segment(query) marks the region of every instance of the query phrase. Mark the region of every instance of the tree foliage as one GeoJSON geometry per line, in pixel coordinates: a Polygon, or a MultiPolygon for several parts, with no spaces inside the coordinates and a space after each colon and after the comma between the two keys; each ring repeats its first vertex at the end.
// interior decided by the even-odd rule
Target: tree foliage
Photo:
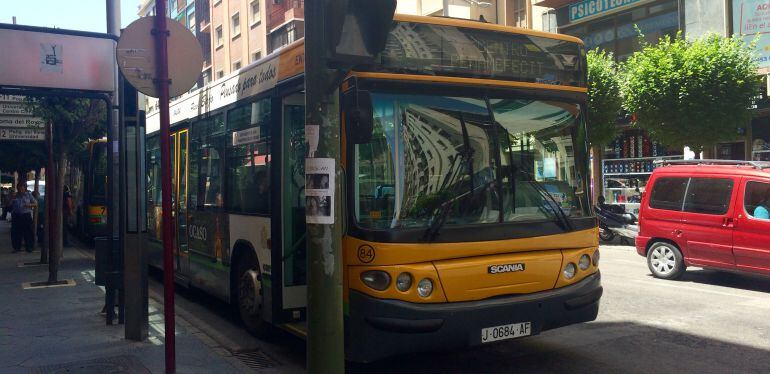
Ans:
{"type": "Polygon", "coordinates": [[[23,173],[45,167],[47,156],[44,142],[36,141],[0,141],[0,170],[7,171],[16,171],[23,173]]]}
{"type": "Polygon", "coordinates": [[[640,40],[643,47],[626,62],[624,78],[621,91],[624,98],[624,106],[628,112],[635,113],[638,125],[646,130],[652,138],[672,147],[688,146],[695,150],[737,137],[738,128],[747,124],[751,117],[751,107],[753,100],[759,93],[761,81],[756,72],[757,68],[751,45],[747,45],[739,38],[727,38],[712,34],[690,41],[678,34],[675,38],[664,37],[655,46],[640,40]]]}
{"type": "Polygon", "coordinates": [[[46,193],[46,206],[54,207],[52,214],[46,217],[46,223],[48,230],[52,230],[52,241],[49,245],[48,257],[49,267],[49,283],[57,282],[59,262],[62,254],[62,238],[63,224],[69,217],[63,216],[63,202],[64,178],[69,158],[74,158],[82,149],[88,138],[99,138],[105,133],[107,108],[105,101],[61,96],[47,96],[49,97],[28,98],[27,103],[35,115],[52,124],[53,152],[52,156],[53,170],[47,170],[49,193],[46,193]]]}
{"type": "Polygon", "coordinates": [[[611,142],[616,136],[618,131],[616,123],[618,113],[622,107],[622,98],[620,90],[621,82],[619,69],[614,60],[613,54],[602,51],[592,50],[587,53],[588,79],[588,110],[587,121],[589,142],[595,146],[603,146],[611,142]]]}
{"type": "Polygon", "coordinates": [[[31,98],[27,101],[35,115],[53,124],[53,145],[55,154],[61,154],[74,155],[81,150],[87,139],[101,138],[105,133],[106,108],[104,101],[60,96],[48,96],[50,97],[31,98]]]}

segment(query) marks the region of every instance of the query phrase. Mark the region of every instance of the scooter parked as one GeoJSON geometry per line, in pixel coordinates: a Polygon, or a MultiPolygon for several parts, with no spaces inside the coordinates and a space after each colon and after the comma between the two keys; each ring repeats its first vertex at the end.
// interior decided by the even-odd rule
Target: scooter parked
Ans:
{"type": "Polygon", "coordinates": [[[621,244],[633,244],[639,232],[638,219],[634,214],[625,211],[623,207],[618,205],[606,204],[603,196],[600,196],[595,210],[599,223],[599,236],[601,240],[607,242],[611,241],[618,235],[621,239],[621,244]]]}

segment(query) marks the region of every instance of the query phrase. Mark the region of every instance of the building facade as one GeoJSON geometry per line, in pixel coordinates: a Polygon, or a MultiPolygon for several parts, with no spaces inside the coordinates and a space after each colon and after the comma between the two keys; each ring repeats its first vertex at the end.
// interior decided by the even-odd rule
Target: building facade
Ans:
{"type": "MultiPolygon", "coordinates": [[[[168,16],[189,28],[199,41],[204,57],[204,64],[198,84],[193,89],[204,86],[210,82],[221,78],[259,59],[267,53],[266,32],[266,3],[279,0],[167,0],[168,16]]],[[[155,0],[148,0],[141,3],[138,15],[143,16],[155,15],[155,0]]]]}
{"type": "Polygon", "coordinates": [[[396,13],[429,16],[442,16],[478,20],[510,26],[529,28],[533,27],[531,0],[489,0],[485,1],[477,0],[398,0],[396,13]]]}
{"type": "MultiPolygon", "coordinates": [[[[640,31],[646,42],[655,43],[662,37],[682,34],[691,39],[711,33],[727,36],[742,35],[748,41],[753,40],[758,30],[770,26],[770,10],[763,8],[765,1],[745,0],[534,0],[533,17],[538,29],[572,35],[581,38],[588,49],[600,49],[611,52],[619,62],[624,61],[641,48],[639,36],[640,31]]],[[[652,160],[667,157],[679,158],[695,156],[689,150],[668,149],[652,141],[643,130],[630,126],[630,118],[623,118],[617,121],[622,133],[616,140],[594,154],[594,169],[600,168],[601,173],[594,173],[594,186],[610,203],[625,204],[634,212],[641,193],[652,170],[652,160]]],[[[729,139],[711,149],[704,150],[704,158],[744,160],[770,160],[770,102],[764,93],[757,101],[754,120],[729,139]]],[[[756,44],[760,68],[758,74],[767,74],[770,70],[770,38],[765,42],[763,35],[756,44]]]]}
{"type": "Polygon", "coordinates": [[[267,8],[268,17],[267,22],[267,46],[270,53],[278,49],[304,37],[304,0],[267,0],[268,3],[267,8]]]}

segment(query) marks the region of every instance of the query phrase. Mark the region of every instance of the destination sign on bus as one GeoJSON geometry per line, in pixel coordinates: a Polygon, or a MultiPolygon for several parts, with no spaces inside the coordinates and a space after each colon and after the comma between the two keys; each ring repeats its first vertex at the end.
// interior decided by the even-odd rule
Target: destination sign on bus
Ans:
{"type": "Polygon", "coordinates": [[[436,75],[492,79],[584,87],[586,86],[585,67],[585,54],[582,45],[575,42],[538,36],[450,26],[407,22],[396,22],[391,31],[385,50],[381,53],[379,63],[370,67],[375,71],[407,74],[436,75]]]}

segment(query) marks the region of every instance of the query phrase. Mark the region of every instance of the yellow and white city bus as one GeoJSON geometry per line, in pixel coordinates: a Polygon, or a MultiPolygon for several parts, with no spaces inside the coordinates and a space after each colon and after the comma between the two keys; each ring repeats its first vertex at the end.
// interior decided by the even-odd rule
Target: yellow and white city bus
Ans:
{"type": "MultiPolygon", "coordinates": [[[[396,15],[385,49],[372,64],[357,66],[340,85],[342,131],[344,308],[347,358],[356,361],[370,361],[405,352],[455,348],[538,334],[545,330],[596,319],[602,289],[600,281],[597,224],[591,212],[587,184],[589,178],[585,122],[586,68],[584,47],[577,38],[478,22],[442,18],[396,15]],[[346,113],[372,113],[361,121],[368,126],[345,126],[346,113]]],[[[257,334],[271,324],[302,334],[306,313],[305,174],[304,45],[302,39],[215,82],[176,99],[171,106],[173,166],[174,271],[180,283],[202,289],[236,305],[246,327],[257,334]]],[[[151,264],[161,266],[160,170],[157,105],[151,101],[147,121],[148,225],[151,264]]]]}

